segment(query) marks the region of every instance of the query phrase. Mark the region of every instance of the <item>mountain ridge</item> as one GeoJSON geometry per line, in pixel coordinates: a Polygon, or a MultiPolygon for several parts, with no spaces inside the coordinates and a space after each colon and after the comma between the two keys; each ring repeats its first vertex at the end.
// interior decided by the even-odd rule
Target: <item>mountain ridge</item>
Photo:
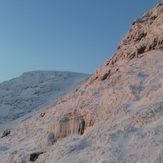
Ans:
{"type": "Polygon", "coordinates": [[[27,72],[23,73],[20,77],[14,78],[8,81],[6,81],[0,84],[0,103],[1,103],[0,107],[1,115],[0,124],[3,124],[8,122],[9,121],[16,119],[29,113],[35,110],[35,111],[39,109],[49,105],[56,100],[60,98],[71,91],[84,82],[85,82],[90,75],[75,73],[71,72],[53,71],[30,71],[32,72],[27,72]]]}

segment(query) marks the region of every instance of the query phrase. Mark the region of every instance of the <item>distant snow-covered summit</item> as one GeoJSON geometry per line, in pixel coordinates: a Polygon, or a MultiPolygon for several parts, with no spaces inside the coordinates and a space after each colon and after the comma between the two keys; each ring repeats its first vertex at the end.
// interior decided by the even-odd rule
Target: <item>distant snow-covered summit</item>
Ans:
{"type": "Polygon", "coordinates": [[[6,81],[0,84],[0,124],[6,123],[7,122],[18,118],[32,111],[46,106],[58,99],[78,86],[87,80],[90,75],[75,73],[71,72],[49,71],[31,71],[33,72],[28,72],[24,73],[19,77],[9,80],[11,81],[6,81]]]}

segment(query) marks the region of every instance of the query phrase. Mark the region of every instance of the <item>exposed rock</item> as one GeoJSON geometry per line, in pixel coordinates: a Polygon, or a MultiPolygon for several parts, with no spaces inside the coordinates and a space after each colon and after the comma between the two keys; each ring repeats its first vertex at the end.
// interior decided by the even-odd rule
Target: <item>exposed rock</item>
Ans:
{"type": "Polygon", "coordinates": [[[1,137],[2,138],[7,136],[12,132],[8,129],[4,131],[1,137]]]}
{"type": "Polygon", "coordinates": [[[101,80],[103,80],[107,79],[107,78],[110,74],[111,71],[109,70],[108,72],[104,74],[101,78],[101,80]]]}
{"type": "Polygon", "coordinates": [[[41,113],[40,116],[40,117],[44,117],[45,115],[45,113],[41,113]]]}
{"type": "Polygon", "coordinates": [[[118,47],[116,54],[110,59],[100,68],[96,71],[94,75],[90,78],[90,83],[91,83],[97,79],[101,80],[105,80],[107,78],[109,70],[110,71],[112,71],[113,65],[117,66],[116,65],[117,62],[121,62],[124,59],[128,59],[130,60],[136,57],[143,57],[141,56],[146,54],[145,53],[152,50],[156,50],[163,49],[163,3],[160,3],[153,9],[147,12],[141,17],[134,20],[132,27],[128,32],[124,38],[123,38],[118,47]]]}
{"type": "Polygon", "coordinates": [[[45,152],[38,152],[30,154],[30,158],[29,161],[34,162],[38,159],[39,155],[43,154],[45,152]]]}

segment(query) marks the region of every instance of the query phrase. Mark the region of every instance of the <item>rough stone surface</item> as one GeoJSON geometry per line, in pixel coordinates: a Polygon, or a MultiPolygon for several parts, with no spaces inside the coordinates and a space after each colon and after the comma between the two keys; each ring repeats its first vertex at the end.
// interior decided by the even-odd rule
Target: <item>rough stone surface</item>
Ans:
{"type": "Polygon", "coordinates": [[[132,59],[136,57],[142,57],[147,52],[152,50],[156,50],[163,49],[163,3],[160,3],[153,9],[147,12],[141,17],[134,20],[132,27],[128,32],[124,38],[122,40],[119,45],[116,53],[112,58],[105,62],[104,66],[103,66],[96,71],[96,72],[91,78],[90,82],[91,82],[97,79],[102,80],[104,80],[113,73],[115,72],[115,69],[112,67],[116,67],[116,63],[124,59],[128,59],[128,60],[132,59]],[[106,72],[104,67],[108,67],[106,72]]]}

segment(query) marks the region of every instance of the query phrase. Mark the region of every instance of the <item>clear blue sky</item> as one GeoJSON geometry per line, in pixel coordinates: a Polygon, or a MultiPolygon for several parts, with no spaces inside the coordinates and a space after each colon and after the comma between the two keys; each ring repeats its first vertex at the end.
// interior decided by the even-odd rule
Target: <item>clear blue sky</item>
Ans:
{"type": "Polygon", "coordinates": [[[147,11],[152,8],[162,0],[0,0],[0,82],[19,76],[24,72],[35,70],[51,70],[70,71],[86,73],[92,73],[116,52],[117,47],[120,41],[131,27],[134,19],[143,15],[147,11]]]}

